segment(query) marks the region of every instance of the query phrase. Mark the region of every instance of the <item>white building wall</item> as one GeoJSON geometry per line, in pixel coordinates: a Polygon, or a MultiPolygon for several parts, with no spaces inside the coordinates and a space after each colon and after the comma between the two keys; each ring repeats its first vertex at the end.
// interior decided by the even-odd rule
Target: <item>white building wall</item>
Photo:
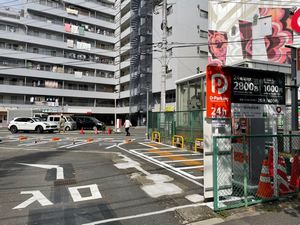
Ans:
{"type": "MultiPolygon", "coordinates": [[[[208,8],[207,1],[199,0],[189,0],[188,3],[186,1],[174,0],[168,0],[168,6],[172,5],[173,11],[167,18],[168,28],[172,27],[172,34],[168,36],[168,46],[169,48],[173,47],[172,52],[167,61],[169,70],[173,70],[167,75],[166,82],[166,90],[176,89],[175,81],[194,74],[197,73],[197,67],[200,67],[200,71],[204,71],[207,63],[207,56],[199,54],[197,47],[197,43],[199,46],[199,51],[208,52],[207,47],[207,37],[200,37],[200,31],[207,31],[207,18],[200,17],[200,10],[207,12],[208,8]],[[176,46],[182,46],[188,44],[192,47],[176,48],[176,46]]],[[[161,88],[161,65],[160,60],[161,56],[161,52],[154,51],[161,49],[154,44],[153,61],[153,77],[152,81],[153,93],[160,92],[161,88]]],[[[156,11],[153,17],[153,43],[159,43],[162,39],[162,30],[159,28],[162,20],[162,10],[160,6],[156,11]]]]}

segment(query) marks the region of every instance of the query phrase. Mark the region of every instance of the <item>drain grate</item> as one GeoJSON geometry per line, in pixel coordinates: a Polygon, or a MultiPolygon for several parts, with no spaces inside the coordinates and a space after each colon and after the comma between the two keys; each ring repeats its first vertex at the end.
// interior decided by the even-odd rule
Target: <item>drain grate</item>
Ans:
{"type": "Polygon", "coordinates": [[[76,184],[78,182],[74,179],[60,179],[62,180],[58,180],[54,181],[54,186],[64,186],[76,184]]]}

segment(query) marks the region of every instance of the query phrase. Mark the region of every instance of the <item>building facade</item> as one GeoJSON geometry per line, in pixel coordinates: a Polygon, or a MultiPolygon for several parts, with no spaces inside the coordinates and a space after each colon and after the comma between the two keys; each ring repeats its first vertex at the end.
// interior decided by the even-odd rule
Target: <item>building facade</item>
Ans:
{"type": "MultiPolygon", "coordinates": [[[[144,125],[147,110],[153,108],[160,100],[160,84],[161,70],[159,46],[161,39],[160,25],[162,20],[161,13],[160,0],[91,0],[87,1],[73,0],[41,0],[37,1],[24,1],[17,13],[10,9],[0,10],[0,126],[7,126],[7,110],[12,109],[32,109],[50,113],[91,114],[110,125],[114,125],[114,115],[123,119],[130,114],[134,125],[144,125]],[[150,99],[147,103],[147,93],[150,99]]],[[[204,70],[207,62],[207,45],[200,44],[207,42],[207,1],[192,0],[185,4],[181,1],[168,0],[168,48],[167,103],[175,104],[176,99],[175,88],[176,80],[204,70]],[[186,43],[195,44],[187,48],[186,43]]]]}
{"type": "MultiPolygon", "coordinates": [[[[208,58],[208,51],[207,42],[208,34],[207,30],[208,26],[208,1],[198,0],[181,1],[179,0],[167,0],[167,60],[166,83],[166,104],[168,108],[175,109],[176,95],[176,81],[204,71],[206,67],[208,58]]],[[[162,35],[161,23],[162,21],[162,9],[160,5],[155,7],[153,17],[153,61],[152,86],[154,106],[154,111],[160,111],[160,106],[161,79],[162,71],[161,49],[162,35]]]]}

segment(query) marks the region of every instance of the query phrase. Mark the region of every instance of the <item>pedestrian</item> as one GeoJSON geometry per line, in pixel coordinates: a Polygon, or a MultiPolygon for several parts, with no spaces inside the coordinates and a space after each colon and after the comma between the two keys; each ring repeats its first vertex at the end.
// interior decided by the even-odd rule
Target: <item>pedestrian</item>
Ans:
{"type": "Polygon", "coordinates": [[[59,131],[63,133],[65,132],[65,120],[62,114],[61,115],[59,122],[59,131]]]}
{"type": "Polygon", "coordinates": [[[126,136],[130,136],[130,134],[129,129],[132,125],[129,119],[126,119],[124,123],[125,130],[126,132],[126,136]]]}

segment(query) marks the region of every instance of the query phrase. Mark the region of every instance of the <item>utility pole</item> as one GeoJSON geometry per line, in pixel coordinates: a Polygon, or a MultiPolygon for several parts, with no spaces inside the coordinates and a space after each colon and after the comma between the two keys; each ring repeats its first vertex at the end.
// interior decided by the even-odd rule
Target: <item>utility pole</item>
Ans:
{"type": "Polygon", "coordinates": [[[292,45],[286,45],[284,46],[291,49],[291,78],[292,82],[291,99],[291,125],[292,131],[298,131],[298,94],[297,75],[297,54],[298,48],[292,45]]]}
{"type": "Polygon", "coordinates": [[[161,26],[162,30],[162,53],[161,60],[162,64],[161,79],[161,104],[160,111],[163,112],[165,111],[166,105],[166,80],[167,60],[167,0],[163,0],[162,13],[162,22],[161,26]]]}

